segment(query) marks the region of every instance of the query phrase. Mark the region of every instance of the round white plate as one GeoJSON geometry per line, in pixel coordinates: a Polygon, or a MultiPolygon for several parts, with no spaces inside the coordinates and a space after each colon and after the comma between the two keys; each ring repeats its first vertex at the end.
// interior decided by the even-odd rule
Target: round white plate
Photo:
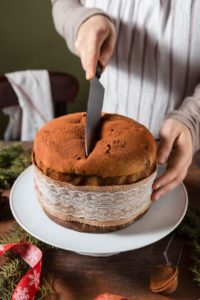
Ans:
{"type": "MultiPolygon", "coordinates": [[[[13,214],[17,222],[28,232],[35,237],[44,242],[53,246],[87,255],[102,256],[112,255],[117,253],[140,248],[155,242],[159,240],[171,232],[181,221],[186,213],[188,202],[187,192],[183,184],[180,185],[175,189],[163,197],[158,201],[152,204],[150,209],[143,217],[133,224],[124,229],[109,233],[96,234],[90,233],[81,233],[63,227],[55,223],[48,218],[43,211],[35,195],[33,181],[33,167],[29,166],[16,180],[12,188],[10,198],[10,206],[13,214]]],[[[159,173],[163,171],[160,168],[159,173]]]]}

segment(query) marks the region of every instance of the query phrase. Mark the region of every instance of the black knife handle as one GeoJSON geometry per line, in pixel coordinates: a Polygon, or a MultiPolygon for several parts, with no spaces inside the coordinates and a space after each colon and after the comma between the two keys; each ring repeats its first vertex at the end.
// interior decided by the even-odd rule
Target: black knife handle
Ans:
{"type": "Polygon", "coordinates": [[[99,61],[98,60],[96,68],[96,72],[95,76],[99,79],[100,79],[102,72],[103,69],[99,61]]]}

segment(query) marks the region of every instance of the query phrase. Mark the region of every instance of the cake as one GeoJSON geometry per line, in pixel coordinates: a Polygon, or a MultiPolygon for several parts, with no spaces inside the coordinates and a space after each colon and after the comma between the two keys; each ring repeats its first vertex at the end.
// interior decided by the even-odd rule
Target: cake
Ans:
{"type": "Polygon", "coordinates": [[[151,186],[156,174],[156,144],[152,135],[144,126],[129,118],[120,115],[103,113],[96,143],[90,155],[86,158],[84,140],[86,117],[86,113],[74,113],[57,118],[49,122],[39,130],[34,140],[33,155],[35,189],[37,197],[45,213],[55,222],[61,225],[78,231],[95,232],[106,232],[116,230],[127,226],[143,215],[149,209],[151,202],[150,198],[151,186]]]}

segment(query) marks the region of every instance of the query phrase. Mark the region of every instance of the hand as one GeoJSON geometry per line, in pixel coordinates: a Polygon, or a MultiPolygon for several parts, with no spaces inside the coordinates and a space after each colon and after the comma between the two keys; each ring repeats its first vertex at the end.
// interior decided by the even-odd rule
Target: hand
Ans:
{"type": "Polygon", "coordinates": [[[114,49],[115,41],[115,29],[113,23],[106,17],[102,15],[95,15],[86,20],[80,27],[78,32],[77,37],[75,44],[76,52],[80,56],[83,68],[86,72],[86,79],[89,80],[95,76],[96,70],[97,61],[99,60],[103,68],[107,65],[112,55],[114,49]]]}
{"type": "Polygon", "coordinates": [[[193,149],[192,141],[192,137],[189,129],[182,123],[176,120],[172,119],[167,119],[163,124],[160,131],[160,144],[158,150],[158,163],[163,164],[167,163],[167,169],[164,174],[154,181],[153,187],[152,200],[157,200],[163,195],[177,186],[182,182],[186,175],[189,167],[192,161],[193,149]]]}

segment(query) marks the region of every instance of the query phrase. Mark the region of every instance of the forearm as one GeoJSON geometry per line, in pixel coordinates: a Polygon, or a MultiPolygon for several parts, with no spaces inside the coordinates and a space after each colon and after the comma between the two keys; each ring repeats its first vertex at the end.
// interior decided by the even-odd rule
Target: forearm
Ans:
{"type": "Polygon", "coordinates": [[[185,124],[190,130],[192,135],[193,145],[193,152],[195,152],[200,149],[200,83],[196,88],[193,96],[189,97],[186,98],[181,105],[178,110],[173,111],[169,114],[168,114],[167,118],[172,118],[177,120],[185,124]]]}
{"type": "Polygon", "coordinates": [[[87,8],[82,5],[79,0],[51,0],[52,4],[52,8],[53,18],[56,29],[61,36],[63,36],[66,41],[69,48],[73,53],[76,53],[75,48],[75,42],[78,30],[81,24],[90,17],[96,14],[101,14],[106,15],[102,10],[94,8],[87,8]]]}

